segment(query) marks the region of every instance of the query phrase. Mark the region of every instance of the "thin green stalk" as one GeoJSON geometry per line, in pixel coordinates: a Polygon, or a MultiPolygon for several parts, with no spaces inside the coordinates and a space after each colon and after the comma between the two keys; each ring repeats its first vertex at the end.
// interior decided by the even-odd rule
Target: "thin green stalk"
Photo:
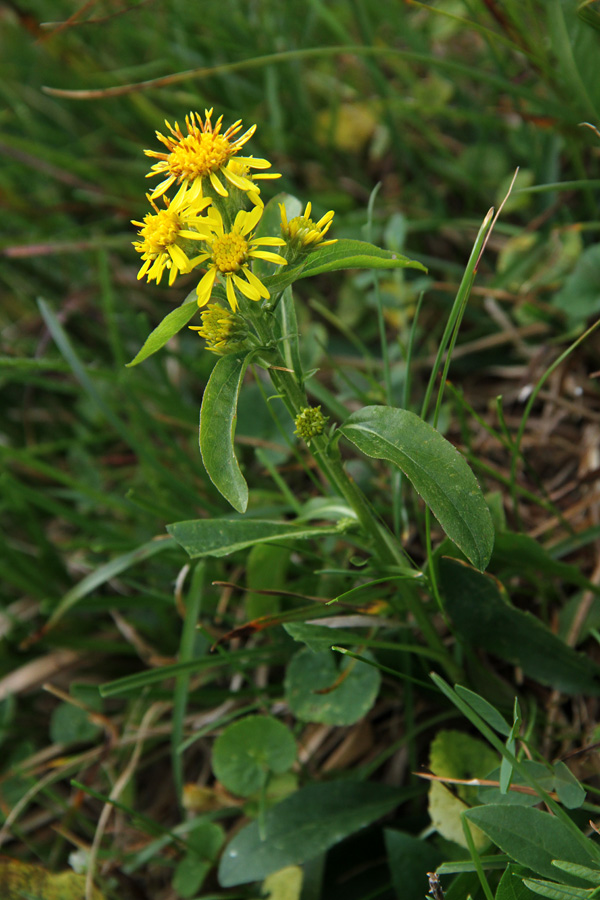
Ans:
{"type": "MultiPolygon", "coordinates": [[[[178,675],[175,681],[173,700],[173,719],[171,737],[171,754],[173,773],[176,791],[180,804],[182,803],[184,782],[183,759],[179,749],[183,739],[183,733],[185,714],[187,704],[191,671],[188,670],[178,675]]],[[[183,625],[177,662],[186,663],[194,659],[194,651],[197,635],[197,624],[200,616],[203,594],[203,587],[206,565],[203,559],[195,567],[192,577],[191,585],[186,602],[185,619],[183,625]]]]}
{"type": "Polygon", "coordinates": [[[480,857],[474,842],[470,826],[463,815],[461,815],[461,823],[466,842],[480,882],[484,893],[487,900],[494,900],[494,896],[484,872],[480,857]]]}
{"type": "Polygon", "coordinates": [[[302,511],[302,506],[279,473],[276,467],[265,452],[260,448],[256,448],[256,456],[259,461],[267,470],[290,507],[299,516],[302,511]]]}
{"type": "MultiPolygon", "coordinates": [[[[402,547],[384,523],[380,520],[362,491],[346,473],[335,441],[330,442],[324,434],[312,437],[310,448],[317,464],[333,488],[343,497],[354,512],[365,534],[370,538],[374,552],[383,564],[399,568],[403,571],[414,570],[413,565],[402,547]]],[[[441,654],[445,670],[457,677],[457,666],[430,620],[426,609],[411,589],[404,592],[407,605],[430,648],[441,654]]],[[[294,373],[281,368],[271,367],[269,372],[273,385],[294,419],[309,404],[305,391],[298,383],[294,373]]],[[[270,331],[270,324],[263,316],[253,316],[253,322],[260,340],[270,348],[275,342],[270,331]]]]}
{"type": "Polygon", "coordinates": [[[492,207],[488,212],[479,230],[453,304],[451,312],[439,346],[422,407],[421,418],[426,418],[432,393],[442,364],[442,359],[447,349],[446,358],[444,364],[436,404],[433,423],[435,428],[437,423],[443,397],[444,387],[450,365],[452,353],[457,338],[460,325],[477,272],[477,266],[489,231],[492,225],[494,211],[492,207]]]}
{"type": "MultiPolygon", "coordinates": [[[[383,376],[385,391],[385,399],[388,406],[393,406],[393,396],[391,370],[385,320],[381,295],[378,271],[373,271],[373,280],[378,316],[378,325],[383,367],[383,376]]],[[[393,533],[398,539],[400,532],[403,507],[402,500],[402,473],[394,468],[390,473],[392,496],[392,509],[393,533]]],[[[381,186],[380,181],[371,192],[368,206],[367,239],[372,241],[372,224],[374,203],[381,186]]]]}
{"type": "MultiPolygon", "coordinates": [[[[406,349],[405,360],[406,371],[402,397],[402,409],[409,409],[411,388],[411,369],[418,319],[425,292],[421,291],[417,303],[410,330],[408,344],[406,349]]],[[[392,475],[396,492],[394,497],[393,516],[393,526],[395,535],[400,539],[402,528],[408,528],[408,518],[406,506],[402,501],[402,494],[403,474],[401,470],[397,470],[392,475]]]]}
{"type": "MultiPolygon", "coordinates": [[[[453,350],[457,339],[460,326],[477,272],[477,267],[489,232],[494,220],[492,207],[488,212],[480,228],[473,247],[439,346],[422,407],[421,417],[425,419],[438,374],[442,365],[442,357],[446,353],[433,418],[433,426],[437,426],[443,398],[445,384],[449,369],[453,350]]],[[[443,604],[437,581],[437,576],[433,554],[431,535],[431,513],[427,506],[425,513],[425,541],[428,564],[428,572],[433,594],[439,609],[443,612],[443,604]]]]}
{"type": "MultiPolygon", "coordinates": [[[[378,326],[383,367],[383,377],[385,389],[386,402],[389,406],[393,406],[391,372],[384,314],[379,282],[378,272],[373,271],[373,282],[375,293],[378,317],[378,326]]],[[[376,197],[381,187],[381,181],[372,190],[369,200],[367,212],[367,240],[372,241],[372,227],[373,209],[376,197]]]]}

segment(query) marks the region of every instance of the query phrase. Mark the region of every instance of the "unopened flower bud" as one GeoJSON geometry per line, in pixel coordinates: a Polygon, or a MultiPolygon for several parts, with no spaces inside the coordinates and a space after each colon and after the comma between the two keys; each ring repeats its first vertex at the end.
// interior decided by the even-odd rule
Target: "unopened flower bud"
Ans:
{"type": "Polygon", "coordinates": [[[321,412],[321,406],[315,407],[306,407],[302,409],[295,419],[295,433],[307,443],[314,437],[323,433],[325,425],[328,420],[321,412]]]}
{"type": "Polygon", "coordinates": [[[224,355],[245,349],[248,331],[243,318],[216,303],[212,303],[207,306],[201,315],[202,326],[189,326],[194,330],[205,340],[207,349],[220,355],[224,355]]]}

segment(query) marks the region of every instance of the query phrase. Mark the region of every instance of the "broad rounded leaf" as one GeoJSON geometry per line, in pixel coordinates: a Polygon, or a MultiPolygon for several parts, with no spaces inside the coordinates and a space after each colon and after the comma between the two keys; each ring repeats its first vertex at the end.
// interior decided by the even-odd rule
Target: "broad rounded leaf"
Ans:
{"type": "MultiPolygon", "coordinates": [[[[430,784],[428,799],[428,811],[432,824],[437,832],[445,839],[468,849],[468,844],[462,827],[462,815],[468,810],[468,806],[446,786],[439,782],[435,781],[430,784]]],[[[489,845],[489,838],[479,829],[471,826],[470,830],[472,839],[477,849],[481,850],[489,845]]]]}
{"type": "Polygon", "coordinates": [[[197,299],[193,299],[170,312],[151,333],[138,353],[126,366],[131,367],[137,365],[159,350],[176,334],[184,327],[198,309],[197,299]]]}
{"type": "Polygon", "coordinates": [[[288,666],[285,679],[285,690],[286,698],[292,712],[302,721],[323,723],[330,725],[350,725],[362,718],[371,708],[377,696],[381,679],[379,669],[348,657],[344,657],[339,671],[334,656],[329,650],[317,652],[307,648],[298,652],[292,659],[288,666]]]}
{"type": "Polygon", "coordinates": [[[490,513],[476,478],[463,456],[437,430],[410,411],[382,406],[370,406],[352,414],[338,430],[368,456],[388,460],[401,469],[428,506],[446,533],[478,569],[485,569],[493,548],[494,530],[490,513]]]}
{"type": "Polygon", "coordinates": [[[219,491],[239,513],[245,512],[248,501],[248,487],[239,467],[235,454],[233,444],[237,414],[238,397],[244,374],[250,359],[251,353],[242,355],[233,354],[222,357],[215,365],[205,389],[200,416],[199,443],[201,455],[207,472],[212,482],[219,491]]]}
{"type": "Polygon", "coordinates": [[[248,796],[262,789],[270,773],[282,773],[288,771],[295,762],[297,750],[295,739],[289,730],[283,723],[271,716],[253,715],[244,718],[228,726],[217,739],[214,745],[212,757],[212,766],[215,776],[229,791],[240,796],[248,796]]]}
{"type": "Polygon", "coordinates": [[[66,744],[92,741],[101,732],[101,726],[93,722],[85,709],[66,702],[58,705],[53,712],[50,721],[50,737],[53,742],[66,744]]]}
{"type": "Polygon", "coordinates": [[[314,784],[301,789],[268,810],[261,828],[258,822],[251,823],[236,834],[223,853],[219,869],[219,880],[222,887],[229,887],[262,879],[288,865],[300,864],[317,856],[349,835],[368,825],[391,810],[414,793],[406,789],[402,790],[381,784],[366,782],[345,781],[314,784]]]}

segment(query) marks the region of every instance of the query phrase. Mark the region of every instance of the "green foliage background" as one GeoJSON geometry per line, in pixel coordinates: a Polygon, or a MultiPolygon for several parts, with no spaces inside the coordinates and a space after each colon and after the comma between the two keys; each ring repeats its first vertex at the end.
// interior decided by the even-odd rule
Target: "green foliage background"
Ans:
{"type": "MultiPolygon", "coordinates": [[[[249,872],[231,856],[230,825],[241,814],[254,822],[233,838],[255,862],[256,881],[274,869],[269,850],[284,833],[283,865],[306,837],[303,897],[423,897],[426,868],[445,858],[447,899],[549,891],[536,877],[562,879],[549,854],[521,851],[532,811],[494,799],[468,815],[507,856],[486,861],[487,879],[475,877],[467,849],[427,837],[426,785],[409,773],[427,764],[429,744],[443,723],[481,732],[503,759],[522,764],[523,740],[534,759],[550,761],[595,739],[597,590],[593,582],[598,527],[593,513],[567,527],[550,481],[560,466],[578,466],[523,426],[524,442],[515,440],[524,409],[513,388],[537,383],[557,357],[599,317],[599,141],[600,105],[598,4],[564,0],[401,2],[127,2],[20,2],[0,4],[0,208],[2,517],[0,707],[2,838],[9,856],[62,871],[76,846],[92,847],[103,804],[121,776],[115,830],[105,833],[96,860],[97,882],[107,898],[221,896],[249,872]],[[241,549],[232,557],[193,560],[166,534],[166,524],[232,514],[204,472],[198,451],[198,408],[215,360],[185,328],[161,351],[134,368],[126,368],[152,330],[195,286],[192,278],[170,289],[138,283],[131,222],[145,210],[146,157],[164,123],[214,106],[216,115],[258,126],[251,150],[284,174],[276,188],[312,202],[316,215],[335,208],[334,237],[365,240],[422,261],[429,271],[364,272],[309,278],[295,288],[303,367],[322,369],[312,397],[340,424],[356,409],[385,403],[419,412],[429,373],[478,228],[488,209],[502,201],[517,165],[521,172],[483,257],[457,347],[438,427],[460,445],[486,489],[500,491],[491,572],[512,590],[453,561],[439,567],[450,625],[424,600],[425,617],[451,647],[454,678],[410,616],[393,605],[399,583],[371,584],[356,566],[365,550],[350,529],[341,544],[335,495],[306,515],[310,523],[326,523],[321,539],[241,549]],[[334,770],[324,753],[307,754],[248,799],[218,794],[209,760],[215,737],[243,715],[278,714],[302,747],[309,733],[284,690],[284,670],[306,645],[324,654],[334,642],[362,658],[344,660],[366,668],[373,653],[383,676],[376,705],[362,726],[372,730],[369,752],[334,770]],[[383,601],[385,625],[376,633],[360,625],[324,644],[321,628],[292,622],[318,616],[311,598],[342,596],[358,587],[361,608],[383,601]],[[209,650],[225,633],[258,614],[291,620],[286,630],[278,625],[209,650]],[[428,680],[431,667],[481,695],[475,706],[428,680]],[[568,634],[584,596],[589,609],[574,645],[568,634]],[[535,541],[524,533],[553,515],[558,524],[535,541]],[[497,613],[491,623],[476,617],[482,596],[497,613]],[[213,582],[234,582],[253,591],[247,595],[213,582]],[[482,449],[481,429],[491,436],[493,450],[482,449]],[[485,702],[505,717],[501,730],[485,702]],[[513,712],[518,694],[524,723],[513,712]]],[[[250,515],[278,519],[295,514],[317,495],[279,402],[263,403],[264,384],[247,379],[241,391],[236,447],[250,491],[250,515]]],[[[356,455],[347,466],[418,560],[423,562],[424,511],[415,496],[389,491],[387,470],[356,455]]],[[[575,774],[589,783],[588,806],[548,826],[569,865],[598,869],[597,853],[582,844],[584,821],[594,814],[594,763],[588,758],[575,774]]],[[[583,391],[569,399],[598,415],[597,338],[576,348],[576,374],[583,391]]],[[[594,878],[580,868],[562,880],[591,893],[594,878]]],[[[354,727],[328,721],[330,750],[354,727]]],[[[569,411],[577,445],[588,414],[569,411]]],[[[547,770],[557,797],[566,777],[557,767],[547,770]]],[[[435,532],[435,557],[456,554],[435,532]]],[[[515,770],[525,785],[540,777],[515,770]]]]}

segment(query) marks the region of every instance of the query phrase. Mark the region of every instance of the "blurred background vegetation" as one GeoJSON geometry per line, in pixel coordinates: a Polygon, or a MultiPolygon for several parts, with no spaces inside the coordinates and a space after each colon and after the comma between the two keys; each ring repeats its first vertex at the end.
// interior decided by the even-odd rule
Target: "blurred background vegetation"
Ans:
{"type": "MultiPolygon", "coordinates": [[[[269,158],[283,178],[268,185],[312,202],[316,217],[334,208],[333,236],[367,239],[425,262],[430,274],[398,272],[375,281],[369,272],[307,281],[298,287],[298,310],[306,358],[324,374],[318,401],[335,414],[335,404],[383,402],[376,291],[383,301],[395,401],[399,406],[409,377],[405,361],[409,331],[421,291],[426,293],[417,325],[410,396],[416,405],[477,229],[489,207],[499,205],[518,166],[520,174],[486,252],[451,372],[457,399],[448,402],[442,424],[490,479],[487,487],[506,489],[507,449],[485,440],[496,394],[506,397],[508,428],[521,416],[523,398],[568,341],[579,335],[600,309],[599,133],[600,111],[599,3],[570,0],[454,0],[426,3],[393,0],[222,0],[218,3],[165,0],[67,2],[63,0],[0,0],[0,240],[2,420],[0,428],[2,544],[1,577],[0,739],[3,743],[1,808],[9,823],[1,834],[8,854],[63,869],[73,848],[91,844],[103,798],[129,756],[136,729],[154,703],[157,723],[127,790],[119,828],[106,839],[102,858],[110,897],[178,897],[171,884],[178,848],[171,842],[160,863],[149,849],[149,821],[162,838],[182,818],[177,802],[184,782],[209,783],[211,741],[237,673],[241,707],[255,708],[281,698],[281,665],[292,653],[290,637],[271,634],[257,663],[231,661],[185,681],[178,695],[161,682],[117,700],[101,700],[97,685],[166,663],[204,656],[214,637],[248,617],[286,606],[253,593],[243,600],[209,585],[214,578],[331,597],[343,584],[335,574],[312,575],[297,557],[218,560],[189,573],[184,553],[162,537],[167,522],[228,512],[204,474],[197,449],[197,419],[202,390],[214,361],[191,331],[179,334],[165,350],[135,369],[125,368],[151,329],[195,287],[193,275],[170,288],[138,282],[131,221],[145,214],[148,162],[142,150],[157,147],[154,131],[196,109],[258,126],[249,152],[269,158]],[[182,635],[182,622],[202,583],[201,617],[216,628],[182,635]],[[180,742],[204,728],[186,756],[171,750],[173,732],[180,742]],[[147,817],[133,827],[132,810],[147,817]]],[[[560,486],[582,477],[559,510],[572,524],[597,525],[593,509],[567,514],[596,481],[598,340],[593,338],[561,376],[562,410],[542,408],[524,442],[529,464],[520,486],[561,505],[560,486]]],[[[286,466],[293,490],[311,493],[280,428],[263,406],[258,386],[248,382],[243,391],[237,435],[245,466],[253,481],[253,510],[282,508],[273,467],[286,466]]],[[[547,526],[548,510],[530,501],[516,511],[505,501],[509,519],[552,541],[566,536],[547,526]]],[[[597,563],[591,536],[577,559],[588,575],[597,563]]],[[[426,706],[410,715],[417,730],[440,712],[426,706]]],[[[323,569],[332,563],[333,547],[312,548],[323,569]]],[[[419,529],[407,521],[405,534],[419,557],[419,529]]],[[[371,770],[387,759],[384,740],[377,740],[371,770]]],[[[408,742],[411,766],[424,761],[415,737],[408,742]]],[[[326,768],[327,755],[306,764],[313,777],[326,768]]],[[[353,896],[368,897],[364,882],[357,878],[353,896]]],[[[423,827],[422,812],[414,808],[414,828],[423,827]]],[[[391,892],[385,872],[378,883],[391,892]]]]}

